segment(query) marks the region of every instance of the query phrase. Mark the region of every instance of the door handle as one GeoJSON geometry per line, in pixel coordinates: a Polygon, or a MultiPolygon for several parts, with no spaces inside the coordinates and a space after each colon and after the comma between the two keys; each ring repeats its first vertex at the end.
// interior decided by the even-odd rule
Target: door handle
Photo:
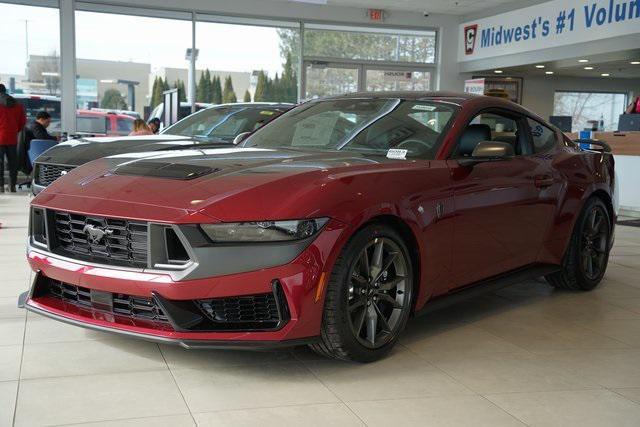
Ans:
{"type": "Polygon", "coordinates": [[[554,184],[554,180],[551,176],[547,175],[538,175],[534,177],[534,185],[538,188],[543,188],[548,187],[554,184]]]}

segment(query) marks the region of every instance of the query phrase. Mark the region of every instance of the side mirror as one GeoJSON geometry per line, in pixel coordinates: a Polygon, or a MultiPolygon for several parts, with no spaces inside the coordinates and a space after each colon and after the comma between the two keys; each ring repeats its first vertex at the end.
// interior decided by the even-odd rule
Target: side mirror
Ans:
{"type": "Polygon", "coordinates": [[[471,157],[458,159],[458,163],[463,166],[472,166],[478,163],[506,160],[514,157],[515,154],[513,146],[507,143],[495,141],[482,141],[477,144],[472,153],[471,157]]]}
{"type": "Polygon", "coordinates": [[[238,145],[242,143],[244,141],[253,133],[251,132],[243,132],[239,134],[234,138],[233,143],[234,145],[238,145]]]}

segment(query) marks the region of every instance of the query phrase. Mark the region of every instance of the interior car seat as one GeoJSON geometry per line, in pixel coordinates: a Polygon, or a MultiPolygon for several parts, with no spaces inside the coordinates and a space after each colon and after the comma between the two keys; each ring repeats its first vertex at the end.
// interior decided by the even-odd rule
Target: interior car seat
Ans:
{"type": "Polygon", "coordinates": [[[458,147],[458,157],[470,157],[478,143],[491,140],[491,128],[486,124],[469,124],[465,130],[460,139],[458,147]]]}

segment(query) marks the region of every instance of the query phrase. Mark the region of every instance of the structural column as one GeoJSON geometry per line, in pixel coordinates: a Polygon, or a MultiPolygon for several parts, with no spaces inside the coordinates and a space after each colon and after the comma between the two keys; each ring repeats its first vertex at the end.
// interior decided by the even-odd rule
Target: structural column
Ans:
{"type": "Polygon", "coordinates": [[[68,134],[74,134],[76,130],[76,63],[75,40],[75,0],[59,0],[60,24],[60,60],[61,82],[61,123],[62,131],[68,134]]]}

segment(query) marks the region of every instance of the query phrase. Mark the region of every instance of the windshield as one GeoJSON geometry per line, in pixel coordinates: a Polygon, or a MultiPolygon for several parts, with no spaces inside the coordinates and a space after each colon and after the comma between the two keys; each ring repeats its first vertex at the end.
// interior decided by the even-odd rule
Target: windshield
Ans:
{"type": "Polygon", "coordinates": [[[243,145],[247,147],[356,151],[374,155],[386,155],[390,148],[406,150],[406,157],[434,158],[440,143],[442,133],[456,111],[453,105],[436,101],[404,101],[397,99],[339,99],[313,102],[301,106],[284,115],[276,121],[248,138],[243,145]]]}
{"type": "Polygon", "coordinates": [[[222,140],[228,142],[232,142],[237,135],[244,132],[252,132],[267,122],[279,115],[283,110],[271,108],[239,107],[222,107],[203,110],[188,117],[165,129],[163,133],[175,135],[194,137],[212,140],[222,140]]]}

